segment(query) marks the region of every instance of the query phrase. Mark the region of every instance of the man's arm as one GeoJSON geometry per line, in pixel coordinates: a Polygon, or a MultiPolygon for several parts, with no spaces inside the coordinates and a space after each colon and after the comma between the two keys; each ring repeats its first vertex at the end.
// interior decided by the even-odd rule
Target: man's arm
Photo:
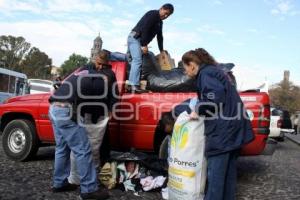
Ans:
{"type": "Polygon", "coordinates": [[[117,81],[115,76],[114,72],[111,72],[111,83],[109,87],[108,94],[108,108],[109,112],[113,112],[112,111],[114,104],[118,102],[119,100],[119,93],[117,81]]]}
{"type": "Polygon", "coordinates": [[[164,50],[163,45],[163,35],[162,31],[163,27],[163,23],[161,23],[161,26],[159,31],[157,35],[157,39],[159,50],[162,52],[164,50]]]}
{"type": "Polygon", "coordinates": [[[149,39],[149,34],[150,30],[157,21],[158,20],[157,15],[158,14],[152,11],[149,11],[144,15],[142,21],[143,19],[143,26],[141,32],[142,30],[141,37],[141,46],[144,47],[148,45],[147,40],[148,37],[149,39]]]}

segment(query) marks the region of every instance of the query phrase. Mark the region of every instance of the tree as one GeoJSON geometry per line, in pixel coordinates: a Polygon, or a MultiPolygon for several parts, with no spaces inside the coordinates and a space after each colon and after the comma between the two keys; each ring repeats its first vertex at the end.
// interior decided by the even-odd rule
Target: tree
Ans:
{"type": "Polygon", "coordinates": [[[6,36],[2,35],[4,36],[0,36],[0,60],[2,65],[6,68],[16,71],[24,73],[30,78],[41,78],[48,79],[50,78],[52,61],[46,53],[40,51],[38,48],[34,47],[30,48],[31,44],[25,41],[26,40],[22,37],[6,36]]]}
{"type": "Polygon", "coordinates": [[[35,78],[50,79],[51,77],[51,69],[52,61],[48,56],[46,53],[40,51],[38,48],[34,47],[32,48],[31,48],[29,52],[25,57],[21,65],[23,69],[22,71],[30,78],[35,78]]]}
{"type": "Polygon", "coordinates": [[[61,76],[64,76],[69,74],[75,70],[75,69],[79,67],[87,64],[88,62],[88,58],[74,53],[62,64],[61,69],[61,76]]]}
{"type": "Polygon", "coordinates": [[[0,59],[4,64],[5,67],[12,70],[20,71],[20,64],[22,60],[23,59],[30,48],[31,44],[25,41],[26,40],[22,37],[6,36],[2,35],[4,36],[0,36],[0,59]]]}
{"type": "Polygon", "coordinates": [[[287,110],[291,113],[293,113],[298,110],[300,110],[300,87],[296,86],[291,82],[283,80],[280,83],[273,85],[269,91],[272,106],[287,110]]]}

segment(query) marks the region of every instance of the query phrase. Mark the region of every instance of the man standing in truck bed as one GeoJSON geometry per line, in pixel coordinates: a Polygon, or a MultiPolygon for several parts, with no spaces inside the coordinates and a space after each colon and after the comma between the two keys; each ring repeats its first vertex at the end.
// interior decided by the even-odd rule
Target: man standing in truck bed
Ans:
{"type": "Polygon", "coordinates": [[[148,51],[148,45],[156,35],[157,36],[158,46],[160,51],[162,52],[164,51],[163,46],[163,38],[162,29],[163,23],[162,21],[166,19],[174,12],[174,8],[172,4],[165,4],[158,10],[152,10],[147,12],[140,20],[137,24],[132,30],[128,37],[128,49],[131,55],[132,59],[130,72],[129,77],[129,83],[131,87],[131,91],[138,93],[144,92],[140,88],[140,81],[139,83],[142,61],[142,53],[146,54],[148,51]]]}

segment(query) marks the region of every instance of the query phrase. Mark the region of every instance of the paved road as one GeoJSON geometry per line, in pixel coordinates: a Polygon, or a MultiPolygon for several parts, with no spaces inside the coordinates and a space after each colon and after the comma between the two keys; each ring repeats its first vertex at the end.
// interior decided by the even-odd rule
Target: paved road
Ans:
{"type": "Polygon", "coordinates": [[[300,145],[300,134],[294,135],[296,134],[292,134],[289,133],[285,134],[286,138],[294,142],[299,145],[300,145]]]}
{"type": "MultiPolygon", "coordinates": [[[[237,200],[251,200],[255,199],[264,200],[270,199],[275,200],[287,200],[291,199],[300,200],[300,146],[287,140],[285,142],[277,144],[275,153],[271,156],[243,157],[239,159],[238,170],[239,170],[237,200]]],[[[35,160],[23,163],[14,162],[7,159],[3,154],[2,146],[0,149],[0,200],[12,199],[33,200],[74,199],[78,199],[78,192],[59,194],[54,194],[49,191],[51,180],[53,165],[53,155],[54,151],[53,147],[41,148],[35,160]]],[[[137,197],[130,193],[124,193],[120,191],[114,190],[110,192],[111,196],[111,200],[125,200],[146,199],[148,200],[161,199],[159,193],[143,193],[141,197],[137,197]]]]}

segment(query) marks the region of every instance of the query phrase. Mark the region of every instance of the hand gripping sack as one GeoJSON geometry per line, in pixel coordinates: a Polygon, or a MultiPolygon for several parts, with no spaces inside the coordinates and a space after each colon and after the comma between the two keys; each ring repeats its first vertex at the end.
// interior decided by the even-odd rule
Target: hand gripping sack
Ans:
{"type": "Polygon", "coordinates": [[[204,119],[200,118],[197,120],[191,120],[187,112],[184,112],[180,114],[175,123],[171,141],[170,155],[169,160],[169,180],[168,184],[169,190],[169,200],[200,200],[204,198],[204,194],[206,178],[206,160],[204,154],[205,141],[204,130],[204,119]]]}

